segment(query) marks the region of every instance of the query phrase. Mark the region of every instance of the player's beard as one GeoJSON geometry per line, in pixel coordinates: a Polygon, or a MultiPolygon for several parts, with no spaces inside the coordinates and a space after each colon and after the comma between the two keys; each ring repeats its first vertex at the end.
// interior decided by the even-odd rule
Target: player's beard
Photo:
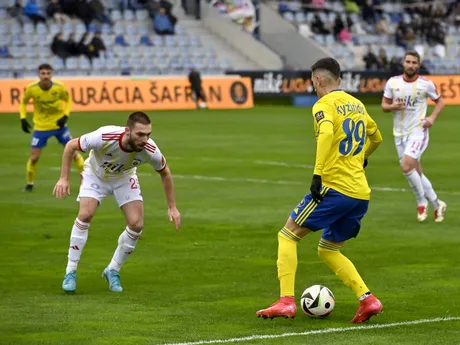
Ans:
{"type": "Polygon", "coordinates": [[[128,146],[129,146],[131,150],[138,152],[141,152],[144,148],[144,146],[137,145],[135,141],[131,139],[129,139],[128,142],[128,146]]]}
{"type": "Polygon", "coordinates": [[[406,69],[405,71],[404,69],[404,73],[407,79],[411,79],[417,74],[417,70],[416,69],[412,71],[410,71],[406,69]]]}

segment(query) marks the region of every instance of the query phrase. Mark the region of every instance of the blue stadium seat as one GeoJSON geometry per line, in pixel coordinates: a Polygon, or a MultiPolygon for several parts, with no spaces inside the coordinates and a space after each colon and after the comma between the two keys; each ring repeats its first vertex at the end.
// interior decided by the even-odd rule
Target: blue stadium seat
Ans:
{"type": "Polygon", "coordinates": [[[91,63],[89,59],[85,56],[80,56],[78,63],[79,64],[79,68],[83,70],[88,70],[92,68],[91,63]]]}
{"type": "Polygon", "coordinates": [[[118,10],[112,10],[110,16],[112,21],[116,22],[121,20],[122,19],[122,15],[120,11],[118,10]]]}
{"type": "Polygon", "coordinates": [[[31,23],[25,23],[23,27],[23,33],[26,35],[30,35],[35,33],[34,25],[31,23]]]}
{"type": "Polygon", "coordinates": [[[109,70],[114,70],[119,68],[119,64],[118,59],[114,58],[112,59],[107,59],[105,67],[109,70]]]}
{"type": "Polygon", "coordinates": [[[19,46],[12,46],[9,48],[11,56],[15,58],[22,58],[24,55],[24,48],[19,46]]]}
{"type": "Polygon", "coordinates": [[[9,46],[10,44],[10,36],[8,35],[0,35],[0,46],[9,46]]]}
{"type": "Polygon", "coordinates": [[[127,70],[127,69],[131,69],[131,66],[129,62],[126,58],[121,58],[123,59],[120,59],[119,67],[122,69],[127,70]]]}
{"type": "Polygon", "coordinates": [[[304,22],[305,20],[305,15],[303,11],[300,11],[295,13],[295,21],[298,22],[304,22]]]}
{"type": "Polygon", "coordinates": [[[149,16],[147,10],[137,10],[135,14],[136,20],[139,21],[143,21],[147,20],[149,16]]]}
{"type": "Polygon", "coordinates": [[[135,19],[135,15],[133,11],[131,10],[125,10],[123,14],[123,19],[126,21],[133,21],[135,19]]]}
{"type": "Polygon", "coordinates": [[[0,19],[6,19],[8,17],[7,14],[6,9],[2,8],[0,8],[0,19]]]}
{"type": "Polygon", "coordinates": [[[137,29],[138,33],[142,35],[146,35],[150,34],[151,30],[149,24],[143,23],[139,23],[141,24],[137,24],[137,29]]]}
{"type": "Polygon", "coordinates": [[[134,23],[130,23],[126,25],[125,29],[125,33],[128,35],[135,35],[139,32],[137,32],[137,27],[134,23]]]}
{"type": "Polygon", "coordinates": [[[154,36],[153,37],[153,43],[155,46],[159,46],[160,47],[164,45],[164,41],[161,36],[156,35],[154,36]]]}
{"type": "Polygon", "coordinates": [[[37,50],[38,56],[42,58],[47,57],[51,55],[51,52],[50,47],[45,46],[41,46],[37,48],[37,50]]]}
{"type": "Polygon", "coordinates": [[[77,58],[71,57],[69,59],[68,57],[65,63],[66,69],[71,70],[76,70],[78,67],[78,62],[77,58]]]}
{"type": "Polygon", "coordinates": [[[146,46],[141,46],[141,55],[145,58],[153,58],[155,48],[146,46]]]}
{"type": "Polygon", "coordinates": [[[9,27],[8,24],[4,23],[0,23],[0,35],[7,35],[9,31],[9,27]]]}
{"type": "Polygon", "coordinates": [[[283,14],[283,18],[286,19],[286,20],[291,22],[294,21],[295,17],[294,19],[294,15],[290,12],[286,12],[284,13],[283,14]]]}
{"type": "Polygon", "coordinates": [[[53,23],[49,26],[49,30],[50,34],[54,36],[56,34],[61,31],[61,29],[59,25],[60,24],[53,23]]]}
{"type": "Polygon", "coordinates": [[[23,41],[21,36],[19,35],[13,35],[12,38],[11,44],[14,46],[21,46],[23,45],[23,41]]]}
{"type": "Polygon", "coordinates": [[[123,26],[118,22],[119,23],[115,23],[112,29],[113,29],[113,33],[116,35],[120,35],[124,34],[125,31],[123,26]]]}
{"type": "Polygon", "coordinates": [[[25,57],[28,58],[33,58],[38,57],[38,50],[34,47],[26,47],[25,52],[25,57]]]}
{"type": "Polygon", "coordinates": [[[153,46],[153,42],[152,41],[148,35],[144,35],[140,37],[140,42],[139,40],[140,45],[145,46],[153,46]]]}

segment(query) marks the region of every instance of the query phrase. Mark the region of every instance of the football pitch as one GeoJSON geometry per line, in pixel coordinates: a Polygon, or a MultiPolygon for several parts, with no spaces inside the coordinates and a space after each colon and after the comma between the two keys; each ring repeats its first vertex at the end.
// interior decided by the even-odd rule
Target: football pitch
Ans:
{"type": "MultiPolygon", "coordinates": [[[[277,300],[279,291],[276,268],[277,234],[291,211],[309,190],[315,156],[311,110],[286,107],[257,107],[251,110],[217,111],[151,112],[154,139],[166,157],[175,181],[178,207],[182,215],[182,229],[177,234],[167,217],[167,209],[159,176],[147,165],[138,170],[145,203],[145,229],[135,251],[121,270],[122,293],[112,293],[100,275],[111,259],[125,222],[112,197],[104,201],[94,217],[79,267],[76,294],[64,294],[61,285],[65,270],[71,227],[77,214],[78,174],[73,172],[71,183],[72,196],[57,201],[51,194],[59,175],[62,147],[52,138],[40,160],[34,193],[24,194],[25,168],[31,136],[21,132],[18,114],[1,114],[2,144],[0,151],[0,212],[2,219],[0,234],[0,344],[212,344],[216,343],[265,345],[328,344],[458,344],[460,340],[460,184],[459,107],[446,107],[430,132],[430,144],[423,157],[424,170],[438,194],[448,205],[445,222],[434,223],[432,208],[425,223],[417,223],[415,199],[399,169],[392,133],[392,116],[381,112],[377,105],[367,108],[379,126],[385,141],[369,160],[367,175],[373,191],[369,210],[359,236],[345,245],[343,251],[355,264],[371,290],[384,304],[384,313],[363,326],[349,325],[358,305],[355,297],[316,255],[320,233],[309,234],[299,245],[299,262],[296,283],[296,300],[307,286],[323,284],[335,293],[336,308],[326,319],[310,319],[299,310],[295,320],[261,320],[254,313],[277,300]]],[[[129,112],[113,113],[73,113],[69,125],[74,137],[108,124],[123,125],[129,112]]]]}

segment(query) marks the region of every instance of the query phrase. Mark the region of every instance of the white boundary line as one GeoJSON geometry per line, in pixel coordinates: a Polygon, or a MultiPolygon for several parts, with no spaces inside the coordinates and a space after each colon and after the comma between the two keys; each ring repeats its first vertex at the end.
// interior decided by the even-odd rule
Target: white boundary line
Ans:
{"type": "MultiPolygon", "coordinates": [[[[246,183],[268,184],[277,185],[290,185],[305,186],[305,192],[307,192],[308,186],[308,182],[293,181],[283,180],[272,180],[252,178],[233,178],[218,176],[190,175],[173,174],[173,178],[178,179],[200,180],[207,181],[246,183]]],[[[408,192],[411,190],[404,188],[382,187],[375,186],[371,186],[371,191],[390,192],[408,192]]],[[[442,194],[456,195],[460,195],[460,192],[454,191],[436,191],[442,194]]],[[[141,172],[136,173],[140,176],[153,176],[155,173],[141,172]]],[[[60,167],[42,167],[53,171],[60,171],[60,167]]],[[[0,167],[5,168],[11,167],[11,165],[5,164],[0,164],[0,167]]],[[[73,168],[71,168],[73,172],[77,171],[73,168]]]]}
{"type": "Polygon", "coordinates": [[[357,331],[388,328],[402,326],[406,326],[429,323],[455,321],[460,321],[460,317],[445,317],[443,318],[422,319],[418,320],[382,324],[366,325],[349,327],[335,328],[331,328],[316,330],[294,333],[295,332],[289,333],[266,335],[254,335],[243,337],[223,339],[207,340],[203,340],[191,342],[173,343],[165,343],[160,345],[193,345],[216,344],[220,344],[249,341],[263,339],[270,339],[283,338],[295,336],[304,336],[320,334],[338,333],[352,331],[357,331]]]}

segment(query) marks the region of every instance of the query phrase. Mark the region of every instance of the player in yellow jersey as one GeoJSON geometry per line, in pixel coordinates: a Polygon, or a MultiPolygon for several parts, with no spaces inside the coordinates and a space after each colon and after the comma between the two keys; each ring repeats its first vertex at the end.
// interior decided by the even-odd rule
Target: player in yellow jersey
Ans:
{"type": "Polygon", "coordinates": [[[265,309],[257,311],[256,315],[265,318],[283,317],[290,318],[294,317],[297,311],[294,296],[295,275],[297,268],[297,244],[304,236],[313,231],[324,230],[318,248],[318,255],[344,283],[348,287],[354,292],[360,301],[360,305],[351,323],[360,323],[381,312],[383,308],[379,300],[372,295],[351,261],[341,254],[340,249],[346,240],[356,237],[360,231],[361,220],[367,211],[370,197],[370,191],[364,171],[368,158],[382,142],[382,137],[375,122],[368,114],[363,103],[354,97],[339,89],[340,83],[340,67],[337,61],[331,58],[325,58],[316,62],[312,67],[312,80],[319,99],[313,107],[314,127],[317,143],[315,168],[310,190],[311,194],[306,195],[292,212],[285,225],[278,235],[278,258],[277,263],[281,294],[281,299],[265,309]]]}
{"type": "MultiPolygon", "coordinates": [[[[71,106],[71,99],[67,90],[62,84],[52,81],[52,67],[48,64],[41,64],[38,69],[39,81],[29,84],[20,103],[20,115],[22,130],[29,134],[31,127],[27,120],[27,104],[32,97],[34,109],[33,116],[34,129],[31,144],[31,150],[30,157],[27,163],[27,184],[24,190],[26,192],[32,192],[36,173],[36,166],[40,157],[41,151],[46,145],[49,138],[53,136],[57,138],[58,142],[64,145],[71,139],[71,135],[67,126],[67,121],[70,114],[71,106]],[[65,107],[62,106],[65,101],[65,107]]],[[[80,171],[83,172],[84,159],[78,152],[74,156],[74,163],[80,171]]]]}

